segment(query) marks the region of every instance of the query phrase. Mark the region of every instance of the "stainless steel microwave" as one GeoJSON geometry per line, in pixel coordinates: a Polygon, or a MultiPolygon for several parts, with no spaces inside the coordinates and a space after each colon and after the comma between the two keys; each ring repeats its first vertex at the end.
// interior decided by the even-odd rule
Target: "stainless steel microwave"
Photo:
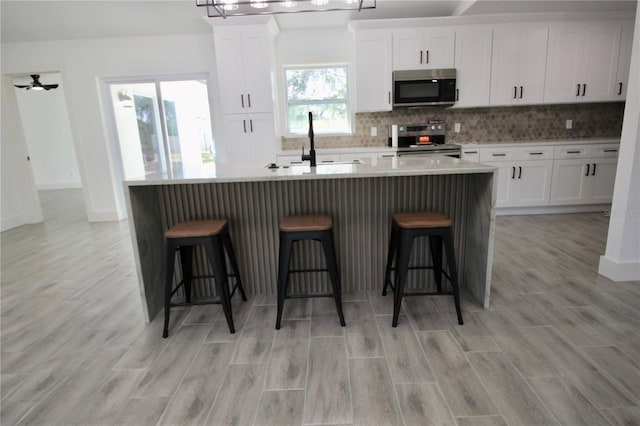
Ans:
{"type": "Polygon", "coordinates": [[[435,69],[431,70],[419,70],[393,71],[393,108],[412,107],[417,107],[441,105],[453,105],[456,99],[456,69],[435,69]]]}

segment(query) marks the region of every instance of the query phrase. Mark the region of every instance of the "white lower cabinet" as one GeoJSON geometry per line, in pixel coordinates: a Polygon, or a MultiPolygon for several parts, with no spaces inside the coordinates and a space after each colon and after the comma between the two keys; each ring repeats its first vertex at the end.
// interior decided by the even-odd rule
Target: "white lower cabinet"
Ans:
{"type": "Polygon", "coordinates": [[[228,164],[242,164],[260,167],[276,161],[276,138],[273,114],[269,113],[261,114],[224,114],[222,120],[222,129],[221,162],[228,164]]]}
{"type": "Polygon", "coordinates": [[[565,159],[555,160],[553,173],[554,179],[551,191],[550,205],[575,205],[579,204],[608,203],[612,201],[617,163],[617,158],[591,158],[587,159],[565,159]]]}
{"type": "Polygon", "coordinates": [[[508,161],[494,162],[486,162],[486,164],[492,165],[498,167],[497,178],[497,188],[496,207],[522,207],[548,205],[551,183],[553,160],[532,160],[530,161],[520,161],[512,162],[508,161]]]}

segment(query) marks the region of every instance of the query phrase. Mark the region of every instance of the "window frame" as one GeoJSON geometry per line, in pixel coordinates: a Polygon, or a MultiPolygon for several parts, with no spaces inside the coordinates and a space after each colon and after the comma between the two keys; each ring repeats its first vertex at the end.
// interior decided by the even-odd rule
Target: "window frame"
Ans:
{"type": "Polygon", "coordinates": [[[350,87],[351,83],[350,68],[348,63],[324,63],[320,64],[284,65],[282,74],[283,78],[284,112],[284,133],[286,138],[297,138],[306,137],[307,133],[294,133],[290,132],[289,119],[289,105],[312,104],[320,105],[327,104],[344,104],[346,110],[347,130],[344,132],[336,132],[320,133],[315,129],[315,137],[328,137],[351,136],[354,134],[353,127],[353,116],[350,87]],[[345,97],[339,103],[335,100],[316,100],[294,101],[290,102],[288,96],[288,89],[287,70],[294,70],[321,69],[327,69],[330,68],[341,68],[345,70],[346,84],[346,90],[345,97]]]}

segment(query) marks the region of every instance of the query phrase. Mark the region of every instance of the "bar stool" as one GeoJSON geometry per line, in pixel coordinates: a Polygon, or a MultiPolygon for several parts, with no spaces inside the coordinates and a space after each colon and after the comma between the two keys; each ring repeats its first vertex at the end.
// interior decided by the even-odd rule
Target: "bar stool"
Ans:
{"type": "Polygon", "coordinates": [[[392,227],[385,276],[385,280],[382,295],[386,295],[387,287],[390,286],[394,292],[394,309],[392,326],[396,328],[403,296],[426,295],[453,295],[459,324],[463,325],[461,310],[453,239],[452,222],[450,218],[438,212],[413,212],[393,213],[392,218],[392,227]],[[433,269],[437,292],[419,292],[405,293],[404,291],[407,275],[409,269],[433,269]],[[428,236],[432,258],[432,266],[425,266],[409,267],[409,261],[413,245],[414,238],[428,236]],[[442,292],[442,274],[451,282],[452,292],[442,292]],[[449,273],[444,272],[442,266],[442,248],[444,244],[449,273]],[[391,285],[391,270],[395,270],[395,285],[391,285]],[[394,257],[396,258],[396,267],[392,268],[394,257]]]}
{"type": "Polygon", "coordinates": [[[333,297],[335,302],[341,326],[345,327],[345,322],[342,309],[341,292],[341,286],[334,246],[334,241],[331,216],[326,215],[304,215],[300,216],[287,216],[282,219],[279,226],[280,236],[279,263],[277,290],[277,314],[276,329],[280,329],[283,309],[285,299],[292,298],[323,297],[333,297]],[[314,240],[322,243],[327,269],[311,269],[289,270],[293,242],[300,240],[314,240]],[[287,290],[290,273],[315,272],[328,271],[331,282],[333,294],[300,294],[288,295],[287,290]]]}
{"type": "Polygon", "coordinates": [[[231,309],[231,299],[237,288],[243,301],[247,300],[242,285],[235,255],[228,228],[228,223],[226,219],[200,220],[179,222],[165,232],[166,248],[166,272],[164,324],[163,337],[167,338],[171,306],[188,306],[198,304],[221,304],[226,318],[230,333],[235,333],[231,309]],[[193,279],[214,278],[216,289],[220,300],[191,302],[191,293],[193,279]],[[193,276],[192,262],[193,256],[193,248],[198,245],[204,245],[210,263],[213,270],[213,275],[193,276]],[[172,291],[175,251],[179,251],[182,270],[182,279],[172,291]],[[181,286],[185,289],[185,303],[171,303],[171,298],[181,286]],[[224,251],[226,250],[233,273],[227,274],[224,251]],[[229,289],[228,276],[235,277],[235,285],[230,294],[229,289]]]}

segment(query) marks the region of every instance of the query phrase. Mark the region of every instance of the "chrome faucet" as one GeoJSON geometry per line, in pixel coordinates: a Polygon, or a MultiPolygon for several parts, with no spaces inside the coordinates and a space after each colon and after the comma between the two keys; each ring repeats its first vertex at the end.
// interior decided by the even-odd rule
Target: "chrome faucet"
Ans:
{"type": "Polygon", "coordinates": [[[301,156],[302,161],[310,161],[310,167],[316,167],[316,153],[314,143],[313,120],[312,112],[309,112],[309,130],[308,135],[310,139],[310,150],[308,155],[304,155],[304,147],[302,147],[302,158],[301,156]]]}

